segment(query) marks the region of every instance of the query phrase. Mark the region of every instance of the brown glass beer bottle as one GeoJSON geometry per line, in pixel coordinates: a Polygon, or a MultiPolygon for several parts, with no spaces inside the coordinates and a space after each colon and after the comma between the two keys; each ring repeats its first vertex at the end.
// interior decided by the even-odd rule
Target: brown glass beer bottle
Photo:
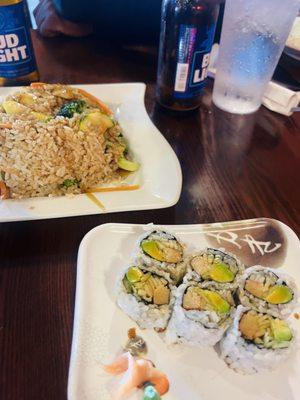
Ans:
{"type": "Polygon", "coordinates": [[[205,84],[210,55],[219,9],[218,1],[214,0],[163,0],[158,68],[157,79],[157,88],[156,97],[158,102],[165,107],[175,110],[182,111],[188,111],[196,108],[200,106],[201,93],[205,84]]]}

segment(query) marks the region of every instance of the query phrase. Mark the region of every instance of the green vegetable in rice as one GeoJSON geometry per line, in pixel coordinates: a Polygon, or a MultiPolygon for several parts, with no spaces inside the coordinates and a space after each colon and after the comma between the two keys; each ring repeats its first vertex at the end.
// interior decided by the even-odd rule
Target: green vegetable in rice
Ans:
{"type": "Polygon", "coordinates": [[[67,118],[72,118],[75,113],[80,114],[82,113],[86,105],[86,103],[84,100],[76,99],[78,100],[73,100],[64,104],[60,109],[57,114],[57,116],[61,116],[67,118]]]}
{"type": "Polygon", "coordinates": [[[120,157],[118,161],[118,167],[121,169],[131,172],[137,171],[139,169],[139,165],[137,162],[131,161],[127,159],[124,157],[120,157]]]}
{"type": "Polygon", "coordinates": [[[67,188],[71,187],[75,185],[79,185],[77,184],[79,183],[77,179],[68,179],[64,180],[61,186],[67,188]]]}

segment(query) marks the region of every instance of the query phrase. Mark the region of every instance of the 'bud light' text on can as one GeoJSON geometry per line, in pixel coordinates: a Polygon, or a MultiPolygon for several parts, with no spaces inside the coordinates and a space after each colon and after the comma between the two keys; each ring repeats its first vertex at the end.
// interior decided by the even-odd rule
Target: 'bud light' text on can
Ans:
{"type": "Polygon", "coordinates": [[[30,26],[26,1],[20,0],[0,0],[0,85],[11,85],[26,84],[30,82],[38,80],[38,74],[30,34],[30,26]]]}
{"type": "Polygon", "coordinates": [[[204,87],[207,75],[211,49],[213,42],[216,24],[219,11],[219,2],[216,0],[163,0],[158,70],[157,83],[157,101],[162,105],[168,108],[180,111],[191,110],[197,108],[200,104],[201,95],[204,87]]]}

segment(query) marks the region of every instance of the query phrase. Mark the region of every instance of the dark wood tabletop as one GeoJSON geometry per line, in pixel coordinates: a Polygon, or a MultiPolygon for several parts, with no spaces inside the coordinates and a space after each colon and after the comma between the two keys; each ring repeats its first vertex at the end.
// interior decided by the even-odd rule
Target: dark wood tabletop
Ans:
{"type": "Polygon", "coordinates": [[[107,222],[176,224],[205,223],[261,217],[270,217],[278,219],[289,225],[299,236],[300,230],[300,112],[288,118],[274,113],[262,107],[257,114],[246,116],[234,116],[216,109],[211,101],[211,82],[205,92],[201,108],[195,113],[183,116],[171,114],[155,105],[156,55],[155,49],[146,47],[126,48],[90,38],[79,39],[63,38],[45,39],[34,33],[34,44],[41,80],[46,82],[79,83],[147,82],[146,101],[147,110],[154,123],[166,138],[176,153],[181,163],[183,175],[183,187],[179,202],[171,208],[160,210],[108,214],[27,222],[1,224],[0,303],[0,357],[1,367],[0,398],[7,400],[55,400],[66,399],[67,381],[72,333],[75,294],[76,260],[78,247],[82,238],[91,228],[107,222]]]}

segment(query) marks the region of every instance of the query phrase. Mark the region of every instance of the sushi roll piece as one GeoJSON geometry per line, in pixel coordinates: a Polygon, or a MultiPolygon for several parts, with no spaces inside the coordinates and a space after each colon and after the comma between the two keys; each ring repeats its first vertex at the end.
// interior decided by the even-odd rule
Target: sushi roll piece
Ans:
{"type": "Polygon", "coordinates": [[[127,269],[121,280],[119,291],[117,298],[117,302],[120,308],[142,328],[154,328],[158,330],[164,330],[170,318],[174,299],[172,293],[174,289],[166,279],[144,269],[140,266],[132,266],[127,269]]]}
{"type": "Polygon", "coordinates": [[[138,241],[136,255],[136,261],[143,264],[147,270],[155,273],[166,278],[171,283],[175,285],[180,284],[186,272],[186,268],[187,260],[184,259],[184,246],[173,234],[159,230],[154,230],[142,236],[138,241]]]}
{"type": "Polygon", "coordinates": [[[296,286],[292,278],[273,269],[260,266],[254,266],[247,269],[241,278],[238,290],[238,296],[241,304],[247,307],[250,307],[260,312],[265,312],[277,317],[285,317],[291,314],[297,303],[297,295],[298,297],[296,286]]]}
{"type": "Polygon", "coordinates": [[[184,280],[188,280],[214,282],[216,287],[229,289],[233,291],[237,288],[239,278],[244,271],[244,266],[234,255],[212,248],[206,248],[205,250],[190,257],[188,264],[188,272],[184,280]]]}
{"type": "Polygon", "coordinates": [[[166,334],[165,339],[168,344],[177,343],[181,343],[193,346],[213,346],[221,339],[224,333],[229,326],[232,320],[231,316],[235,306],[231,291],[226,289],[218,289],[214,283],[206,282],[202,283],[192,282],[186,282],[177,288],[175,296],[175,302],[172,316],[170,320],[166,334]]]}
{"type": "Polygon", "coordinates": [[[269,371],[274,369],[290,356],[295,346],[295,340],[294,333],[286,321],[272,316],[268,314],[258,312],[252,309],[239,305],[236,311],[233,323],[226,333],[224,338],[221,340],[219,345],[221,358],[223,358],[230,368],[245,374],[253,374],[259,372],[269,371]]]}

